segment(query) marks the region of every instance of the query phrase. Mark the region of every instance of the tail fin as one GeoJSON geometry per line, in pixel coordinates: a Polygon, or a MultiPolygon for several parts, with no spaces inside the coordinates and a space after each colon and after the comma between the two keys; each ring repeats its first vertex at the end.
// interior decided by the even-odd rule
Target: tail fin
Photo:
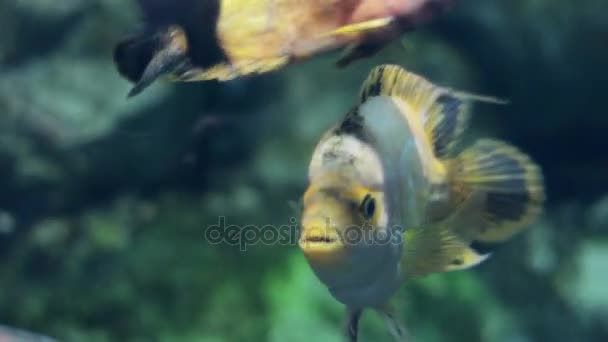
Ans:
{"type": "Polygon", "coordinates": [[[409,229],[404,232],[404,250],[402,264],[406,277],[417,277],[432,273],[466,269],[482,262],[489,257],[493,248],[524,229],[528,223],[540,213],[545,196],[540,169],[524,154],[512,146],[494,140],[481,140],[460,154],[450,165],[451,179],[452,204],[455,209],[448,218],[427,227],[409,229]]]}
{"type": "Polygon", "coordinates": [[[114,50],[114,60],[120,74],[135,84],[128,96],[130,97],[138,94],[152,83],[159,77],[172,72],[180,65],[187,61],[188,42],[184,31],[178,26],[171,26],[166,29],[155,33],[145,32],[125,40],[117,45],[114,50]]]}
{"type": "Polygon", "coordinates": [[[504,104],[504,101],[492,97],[482,96],[456,91],[436,85],[424,78],[395,65],[381,65],[373,69],[364,83],[360,93],[360,103],[364,103],[368,98],[381,95],[392,96],[399,98],[409,105],[411,109],[422,116],[426,132],[432,142],[436,157],[443,159],[449,157],[458,138],[466,128],[469,120],[471,103],[475,101],[504,104]]]}
{"type": "Polygon", "coordinates": [[[528,223],[540,214],[545,197],[542,174],[539,168],[529,157],[510,145],[495,140],[483,139],[461,153],[451,165],[452,198],[460,212],[456,214],[453,228],[457,235],[480,246],[487,246],[507,240],[525,228],[528,223]]]}

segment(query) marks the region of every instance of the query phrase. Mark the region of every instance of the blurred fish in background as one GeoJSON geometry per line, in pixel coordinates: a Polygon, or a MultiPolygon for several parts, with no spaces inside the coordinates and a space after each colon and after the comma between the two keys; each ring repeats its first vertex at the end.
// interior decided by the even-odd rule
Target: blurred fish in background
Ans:
{"type": "Polygon", "coordinates": [[[176,1],[157,0],[139,0],[138,4],[144,14],[145,25],[138,34],[118,44],[114,52],[114,58],[120,73],[136,84],[128,95],[135,96],[161,75],[169,73],[179,80],[185,81],[208,80],[228,80],[244,75],[272,71],[294,61],[300,60],[328,50],[349,46],[348,52],[339,60],[338,65],[344,66],[357,59],[374,54],[391,41],[449,7],[455,0],[401,0],[388,2],[372,0],[183,0],[176,1]]]}
{"type": "MultiPolygon", "coordinates": [[[[0,19],[3,31],[0,45],[0,323],[8,327],[17,327],[63,341],[342,341],[343,308],[320,283],[296,244],[297,220],[288,202],[299,200],[306,188],[309,158],[324,131],[341,120],[370,69],[381,64],[395,64],[442,85],[507,99],[508,106],[476,104],[474,120],[462,138],[465,147],[483,135],[509,142],[531,156],[543,171],[547,195],[544,215],[524,232],[501,246],[488,260],[465,272],[447,272],[409,281],[396,293],[395,316],[402,317],[414,341],[435,342],[458,341],[608,341],[608,273],[608,156],[603,152],[608,121],[605,111],[608,47],[606,0],[558,1],[463,1],[374,54],[342,69],[334,67],[341,54],[328,52],[270,73],[223,82],[156,83],[128,102],[125,97],[133,85],[119,75],[113,61],[113,48],[140,20],[141,10],[134,0],[0,0],[0,19]],[[209,239],[218,229],[232,233],[237,226],[252,235],[244,251],[231,239],[209,239]],[[275,228],[289,238],[274,240],[271,227],[275,228]]],[[[371,313],[360,320],[360,341],[391,340],[382,319],[371,313]]]]}

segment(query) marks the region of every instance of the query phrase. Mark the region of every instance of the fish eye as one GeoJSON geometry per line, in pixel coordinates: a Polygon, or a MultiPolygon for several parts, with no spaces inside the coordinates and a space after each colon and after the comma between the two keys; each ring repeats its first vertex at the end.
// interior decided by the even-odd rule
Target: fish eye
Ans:
{"type": "Polygon", "coordinates": [[[371,219],[374,215],[376,209],[376,205],[375,200],[370,194],[367,194],[364,198],[361,204],[360,208],[361,212],[365,219],[371,219]]]}

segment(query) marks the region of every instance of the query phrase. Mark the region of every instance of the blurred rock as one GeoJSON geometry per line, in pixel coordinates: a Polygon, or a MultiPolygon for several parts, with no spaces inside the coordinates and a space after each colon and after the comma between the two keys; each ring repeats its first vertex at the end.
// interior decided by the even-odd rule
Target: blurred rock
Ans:
{"type": "Polygon", "coordinates": [[[13,216],[8,212],[0,210],[0,235],[5,234],[9,234],[13,233],[16,227],[16,222],[13,216]]]}
{"type": "MultiPolygon", "coordinates": [[[[126,101],[125,94],[130,86],[116,75],[112,66],[107,60],[74,58],[59,55],[52,59],[39,60],[5,74],[0,82],[0,102],[10,115],[3,117],[3,134],[8,135],[9,126],[14,134],[39,137],[51,148],[60,149],[70,149],[93,141],[112,132],[120,121],[141,110],[148,102],[140,101],[126,101]]],[[[157,92],[149,95],[148,100],[163,95],[157,92]]]]}
{"type": "Polygon", "coordinates": [[[605,197],[599,201],[591,206],[588,211],[588,217],[587,215],[588,224],[591,233],[600,234],[608,234],[608,197],[605,197]]]}
{"type": "Polygon", "coordinates": [[[64,247],[71,233],[73,233],[68,220],[59,218],[48,218],[36,224],[33,228],[31,237],[33,245],[41,248],[42,249],[50,250],[64,247]]]}
{"type": "Polygon", "coordinates": [[[590,316],[608,314],[608,294],[605,285],[608,281],[608,274],[606,271],[606,260],[608,260],[608,242],[587,241],[579,247],[579,252],[576,258],[577,270],[569,277],[564,279],[558,284],[562,289],[566,298],[577,311],[581,315],[586,319],[590,319],[590,316]]]}

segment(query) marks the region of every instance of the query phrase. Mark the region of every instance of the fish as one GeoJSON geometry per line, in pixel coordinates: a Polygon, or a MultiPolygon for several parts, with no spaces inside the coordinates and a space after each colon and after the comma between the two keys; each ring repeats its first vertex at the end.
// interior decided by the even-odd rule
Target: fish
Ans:
{"type": "Polygon", "coordinates": [[[204,81],[211,80],[228,81],[245,75],[266,73],[317,54],[345,47],[346,51],[336,64],[342,68],[354,61],[374,54],[403,33],[413,29],[450,7],[456,0],[213,0],[138,0],[137,4],[143,14],[144,24],[140,29],[117,44],[113,52],[114,61],[119,73],[134,84],[128,96],[137,95],[161,76],[167,75],[174,81],[204,81]]]}
{"type": "Polygon", "coordinates": [[[373,69],[363,84],[358,100],[341,121],[329,129],[314,148],[308,170],[308,185],[304,194],[298,244],[314,273],[328,289],[332,296],[346,307],[347,315],[346,335],[350,341],[357,341],[358,322],[364,310],[373,310],[380,314],[395,341],[406,341],[407,331],[397,318],[389,302],[404,282],[431,274],[468,269],[484,261],[502,244],[524,230],[542,213],[545,196],[543,176],[540,168],[529,156],[510,144],[491,138],[481,138],[465,147],[462,137],[470,121],[472,105],[476,102],[504,103],[500,99],[472,94],[437,85],[423,77],[395,65],[380,65],[373,69]]]}

